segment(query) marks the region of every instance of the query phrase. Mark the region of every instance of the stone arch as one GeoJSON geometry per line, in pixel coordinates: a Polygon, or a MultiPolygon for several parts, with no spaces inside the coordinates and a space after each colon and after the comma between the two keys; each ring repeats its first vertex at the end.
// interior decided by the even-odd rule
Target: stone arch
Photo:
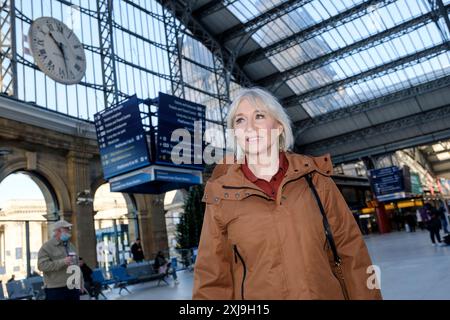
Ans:
{"type": "Polygon", "coordinates": [[[47,211],[48,215],[46,219],[53,220],[72,212],[70,198],[68,189],[62,178],[45,165],[38,163],[36,169],[32,170],[28,169],[26,158],[14,158],[0,166],[0,182],[13,173],[22,172],[28,175],[39,187],[44,195],[47,206],[47,211]]]}
{"type": "MultiPolygon", "coordinates": [[[[125,193],[121,193],[124,197],[126,202],[127,208],[129,214],[134,213],[138,210],[137,203],[133,194],[125,193]]],[[[104,184],[109,183],[101,176],[94,179],[90,187],[91,192],[93,199],[95,196],[95,194],[99,187],[103,185],[104,184]]]]}

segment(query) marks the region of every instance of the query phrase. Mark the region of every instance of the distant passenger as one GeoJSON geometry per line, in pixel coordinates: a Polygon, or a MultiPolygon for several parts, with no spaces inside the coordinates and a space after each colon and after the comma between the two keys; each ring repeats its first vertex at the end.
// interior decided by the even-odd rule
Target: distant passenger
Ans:
{"type": "Polygon", "coordinates": [[[175,268],[172,268],[171,263],[166,260],[162,251],[159,251],[155,257],[154,262],[154,267],[155,271],[159,273],[163,273],[167,275],[172,274],[173,280],[174,278],[174,283],[176,284],[180,283],[178,281],[176,272],[175,268]]]}
{"type": "Polygon", "coordinates": [[[442,202],[441,205],[438,211],[439,211],[441,221],[442,225],[443,232],[447,234],[449,233],[448,229],[447,228],[448,226],[446,214],[446,210],[444,205],[442,202]]]}
{"type": "Polygon", "coordinates": [[[13,274],[9,280],[6,282],[9,283],[15,281],[15,275],[13,274]]]}
{"type": "Polygon", "coordinates": [[[137,238],[134,244],[132,245],[131,250],[132,255],[135,262],[142,262],[144,259],[144,255],[140,240],[140,238],[137,238]]]}
{"type": "Polygon", "coordinates": [[[432,243],[433,246],[436,246],[436,241],[437,239],[439,245],[444,245],[441,240],[440,235],[440,230],[442,226],[441,223],[440,214],[430,203],[426,203],[425,206],[430,217],[430,220],[427,221],[427,229],[429,230],[432,243]]]}

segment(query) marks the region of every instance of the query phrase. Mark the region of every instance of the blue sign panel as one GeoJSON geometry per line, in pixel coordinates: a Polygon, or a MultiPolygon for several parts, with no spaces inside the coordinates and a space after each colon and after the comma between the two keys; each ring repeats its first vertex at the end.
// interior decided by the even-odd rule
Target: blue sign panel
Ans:
{"type": "Polygon", "coordinates": [[[202,184],[201,177],[186,173],[163,170],[159,169],[160,170],[155,170],[156,179],[160,181],[176,182],[180,183],[195,184],[202,184]]]}
{"type": "Polygon", "coordinates": [[[95,115],[94,118],[103,169],[105,179],[106,179],[141,168],[150,164],[148,147],[146,135],[143,127],[139,107],[139,102],[136,96],[134,96],[125,102],[115,107],[107,109],[95,115]]]}
{"type": "Polygon", "coordinates": [[[369,172],[370,178],[371,183],[374,191],[377,197],[383,195],[392,194],[404,191],[404,184],[402,170],[397,167],[393,166],[385,168],[372,170],[369,172]]]}
{"type": "Polygon", "coordinates": [[[204,133],[205,127],[205,107],[201,105],[166,94],[160,93],[158,104],[158,123],[156,153],[156,163],[163,164],[170,164],[179,167],[194,168],[202,170],[203,168],[204,133]],[[182,144],[186,146],[184,149],[189,153],[190,163],[174,164],[171,155],[172,151],[175,146],[179,145],[180,141],[171,141],[172,133],[178,129],[186,129],[190,135],[189,141],[182,140],[182,144]]]}
{"type": "Polygon", "coordinates": [[[195,184],[202,184],[202,176],[201,171],[193,169],[174,168],[170,168],[163,166],[154,165],[136,170],[132,172],[112,178],[110,181],[111,192],[141,193],[146,193],[155,194],[188,187],[195,184]]]}

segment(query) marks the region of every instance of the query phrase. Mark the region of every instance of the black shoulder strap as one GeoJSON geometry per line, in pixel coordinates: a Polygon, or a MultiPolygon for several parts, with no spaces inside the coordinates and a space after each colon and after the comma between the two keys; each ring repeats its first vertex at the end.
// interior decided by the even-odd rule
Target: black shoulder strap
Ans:
{"type": "Polygon", "coordinates": [[[305,176],[309,186],[314,196],[319,208],[322,215],[324,228],[326,237],[333,254],[335,264],[339,266],[341,262],[341,258],[338,254],[337,250],[331,230],[323,205],[315,187],[312,181],[312,179],[311,174],[309,174],[305,176]]]}

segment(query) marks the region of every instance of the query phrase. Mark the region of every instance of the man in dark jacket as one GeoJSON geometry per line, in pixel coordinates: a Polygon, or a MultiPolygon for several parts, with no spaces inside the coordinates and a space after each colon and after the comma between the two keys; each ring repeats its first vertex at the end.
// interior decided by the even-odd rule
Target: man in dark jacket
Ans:
{"type": "Polygon", "coordinates": [[[100,284],[93,281],[92,274],[93,272],[91,268],[86,264],[82,258],[83,257],[79,257],[79,266],[82,272],[85,285],[85,288],[89,294],[90,297],[98,300],[99,295],[101,292],[101,286],[100,284]]]}
{"type": "Polygon", "coordinates": [[[427,227],[430,233],[430,237],[433,245],[434,247],[436,245],[435,238],[437,239],[439,245],[443,245],[442,244],[440,236],[440,230],[442,226],[441,223],[440,215],[439,211],[434,208],[429,202],[425,206],[427,210],[427,212],[431,218],[431,219],[427,221],[427,227]]]}
{"type": "Polygon", "coordinates": [[[135,242],[132,246],[131,248],[131,252],[133,257],[133,260],[137,262],[141,262],[144,260],[144,256],[141,244],[140,242],[140,238],[137,238],[135,242]]]}

